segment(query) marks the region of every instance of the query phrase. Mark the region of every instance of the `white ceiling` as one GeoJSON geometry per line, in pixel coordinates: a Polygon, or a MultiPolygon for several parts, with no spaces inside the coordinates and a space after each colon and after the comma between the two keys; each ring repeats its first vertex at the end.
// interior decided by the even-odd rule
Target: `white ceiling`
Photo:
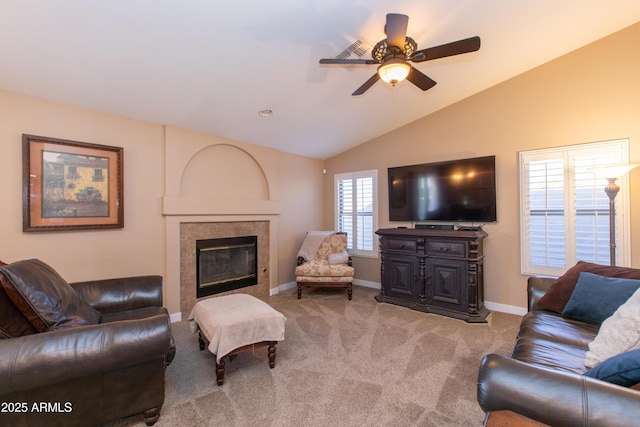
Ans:
{"type": "Polygon", "coordinates": [[[630,25],[640,21],[640,0],[425,0],[419,1],[371,0],[249,0],[241,1],[187,0],[2,0],[0,7],[0,88],[7,90],[156,123],[172,125],[320,159],[328,158],[630,25]],[[439,83],[425,93],[406,81],[393,88],[379,81],[362,96],[352,98],[351,93],[377,71],[374,65],[353,67],[318,65],[319,58],[332,58],[358,38],[371,46],[385,37],[383,27],[388,12],[409,14],[408,33],[421,49],[477,35],[481,37],[483,47],[477,52],[420,63],[416,67],[439,83]],[[258,110],[273,109],[272,117],[259,117],[258,110]]]}

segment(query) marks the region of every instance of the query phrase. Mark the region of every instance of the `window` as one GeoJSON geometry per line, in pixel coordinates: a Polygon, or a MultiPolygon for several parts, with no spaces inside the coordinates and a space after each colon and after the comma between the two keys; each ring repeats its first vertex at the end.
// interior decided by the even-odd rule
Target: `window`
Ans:
{"type": "MultiPolygon", "coordinates": [[[[628,139],[532,151],[520,152],[521,218],[521,234],[522,274],[535,274],[560,275],[579,260],[608,265],[610,261],[609,210],[609,198],[603,190],[608,181],[596,178],[593,168],[628,163],[628,139]]],[[[617,180],[620,190],[615,200],[616,206],[616,220],[617,265],[629,265],[628,180],[624,177],[617,180]]]]}
{"type": "Polygon", "coordinates": [[[348,248],[351,255],[369,257],[377,257],[377,240],[374,234],[377,228],[377,170],[335,175],[335,191],[336,199],[335,210],[336,230],[347,233],[348,248]]]}
{"type": "Polygon", "coordinates": [[[96,182],[100,182],[104,181],[103,169],[94,169],[94,174],[92,178],[93,181],[96,182]]]}

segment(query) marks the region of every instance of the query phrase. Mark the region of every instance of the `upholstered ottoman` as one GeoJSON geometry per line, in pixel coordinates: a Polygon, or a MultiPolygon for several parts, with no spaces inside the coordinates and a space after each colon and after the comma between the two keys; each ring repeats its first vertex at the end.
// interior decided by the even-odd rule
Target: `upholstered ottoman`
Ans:
{"type": "Polygon", "coordinates": [[[218,386],[222,385],[224,380],[225,364],[224,358],[228,356],[232,357],[239,353],[268,345],[269,368],[274,368],[276,355],[276,343],[284,339],[286,317],[266,303],[252,296],[245,294],[233,294],[204,300],[196,303],[189,317],[190,325],[193,333],[198,333],[200,350],[207,349],[216,356],[216,377],[218,386]]]}

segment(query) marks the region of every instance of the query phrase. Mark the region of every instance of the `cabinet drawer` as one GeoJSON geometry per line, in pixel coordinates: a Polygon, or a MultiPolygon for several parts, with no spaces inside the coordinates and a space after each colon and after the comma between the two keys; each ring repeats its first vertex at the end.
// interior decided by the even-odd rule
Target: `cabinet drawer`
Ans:
{"type": "Polygon", "coordinates": [[[466,256],[466,244],[463,242],[430,241],[427,244],[427,255],[442,255],[451,256],[462,257],[466,256]]]}
{"type": "Polygon", "coordinates": [[[383,247],[385,250],[400,251],[412,253],[416,252],[417,245],[415,240],[408,239],[404,239],[386,238],[383,243],[383,247]]]}

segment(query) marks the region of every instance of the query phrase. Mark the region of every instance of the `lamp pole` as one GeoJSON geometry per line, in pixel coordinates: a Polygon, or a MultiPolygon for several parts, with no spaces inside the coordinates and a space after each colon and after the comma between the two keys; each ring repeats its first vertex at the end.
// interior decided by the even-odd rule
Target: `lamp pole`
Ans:
{"type": "Polygon", "coordinates": [[[610,240],[610,266],[616,266],[616,250],[615,227],[615,199],[620,189],[619,185],[615,184],[617,179],[623,176],[631,170],[640,164],[627,164],[625,165],[618,165],[592,168],[597,177],[606,178],[608,182],[604,189],[605,192],[609,199],[610,240]]]}
{"type": "Polygon", "coordinates": [[[617,177],[612,178],[607,178],[609,184],[603,189],[609,198],[609,209],[610,231],[610,265],[615,267],[616,261],[616,253],[615,230],[615,198],[621,188],[616,184],[617,177]]]}

